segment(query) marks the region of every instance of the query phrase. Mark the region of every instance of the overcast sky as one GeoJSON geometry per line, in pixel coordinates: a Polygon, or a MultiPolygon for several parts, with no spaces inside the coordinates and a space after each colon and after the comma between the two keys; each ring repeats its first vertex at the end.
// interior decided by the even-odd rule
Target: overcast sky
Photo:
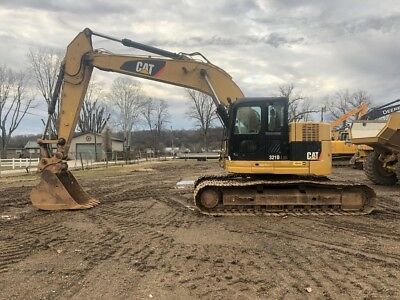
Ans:
{"type": "MultiPolygon", "coordinates": [[[[276,1],[246,0],[241,1],[227,0],[200,1],[154,0],[141,1],[123,0],[62,0],[0,0],[0,63],[20,69],[28,70],[26,54],[30,47],[46,46],[64,49],[77,33],[86,27],[110,35],[127,38],[176,52],[201,52],[211,61],[231,74],[246,96],[275,96],[279,85],[292,82],[306,95],[312,97],[318,104],[338,90],[366,90],[377,104],[400,98],[400,1],[307,1],[285,0],[276,1]]],[[[192,122],[186,119],[184,113],[187,106],[184,90],[180,88],[141,80],[147,94],[169,101],[173,118],[171,125],[175,128],[187,128],[193,126],[192,122]]],[[[94,47],[108,49],[118,53],[139,53],[115,43],[95,38],[94,47]]],[[[29,116],[17,133],[41,131],[40,116],[29,116]]],[[[108,73],[96,72],[96,77],[107,88],[116,76],[108,73]]],[[[45,115],[44,111],[36,110],[34,114],[45,115]]]]}

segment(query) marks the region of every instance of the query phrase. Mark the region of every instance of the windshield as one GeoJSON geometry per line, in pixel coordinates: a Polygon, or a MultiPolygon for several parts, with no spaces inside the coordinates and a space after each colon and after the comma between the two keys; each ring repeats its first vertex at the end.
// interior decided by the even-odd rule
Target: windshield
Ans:
{"type": "Polygon", "coordinates": [[[248,107],[239,107],[237,111],[235,123],[235,134],[258,134],[261,129],[261,107],[257,106],[250,106],[248,107]]]}

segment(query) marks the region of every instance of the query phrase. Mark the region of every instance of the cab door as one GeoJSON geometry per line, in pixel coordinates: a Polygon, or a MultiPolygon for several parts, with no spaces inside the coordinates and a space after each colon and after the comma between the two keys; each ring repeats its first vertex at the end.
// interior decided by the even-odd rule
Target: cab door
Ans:
{"type": "Polygon", "coordinates": [[[241,105],[236,108],[233,122],[233,126],[231,134],[231,139],[229,145],[229,152],[232,160],[265,160],[265,135],[264,133],[265,125],[263,121],[265,117],[265,105],[262,103],[246,103],[245,105],[241,105]]]}
{"type": "Polygon", "coordinates": [[[266,102],[266,117],[265,142],[266,160],[287,160],[289,153],[289,137],[287,107],[287,102],[280,100],[272,100],[266,102]]]}

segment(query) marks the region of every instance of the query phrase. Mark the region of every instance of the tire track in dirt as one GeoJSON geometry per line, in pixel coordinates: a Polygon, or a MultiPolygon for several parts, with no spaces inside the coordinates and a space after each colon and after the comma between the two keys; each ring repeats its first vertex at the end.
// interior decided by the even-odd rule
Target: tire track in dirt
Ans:
{"type": "Polygon", "coordinates": [[[363,278],[351,271],[352,276],[346,276],[346,274],[350,274],[350,270],[353,269],[353,263],[349,261],[339,253],[331,252],[329,253],[323,253],[327,255],[321,255],[317,258],[322,262],[323,267],[323,271],[319,272],[330,278],[330,282],[334,285],[334,288],[330,287],[330,288],[327,292],[330,298],[335,298],[336,295],[342,295],[340,296],[350,297],[354,296],[354,292],[361,289],[364,293],[373,290],[373,286],[368,282],[364,282],[363,278]],[[352,265],[349,268],[348,264],[352,265]],[[345,261],[345,264],[342,262],[345,261]]]}
{"type": "Polygon", "coordinates": [[[388,255],[384,253],[380,253],[373,251],[361,251],[348,246],[342,243],[343,244],[335,243],[337,244],[330,243],[316,239],[306,237],[290,232],[283,231],[279,232],[272,230],[263,229],[266,231],[277,236],[283,237],[287,239],[294,240],[304,243],[310,244],[317,247],[332,250],[356,257],[362,257],[365,259],[382,263],[390,265],[396,266],[400,265],[400,255],[388,255]]]}
{"type": "MultiPolygon", "coordinates": [[[[284,237],[279,237],[279,240],[283,241],[284,245],[284,251],[276,251],[276,249],[268,249],[268,253],[272,256],[266,260],[270,263],[273,262],[272,266],[274,276],[279,276],[283,278],[280,285],[268,294],[269,297],[283,299],[284,297],[297,298],[301,295],[307,296],[306,288],[312,288],[314,297],[319,298],[335,298],[339,295],[348,297],[352,294],[348,291],[355,287],[347,283],[346,289],[341,289],[338,287],[337,274],[334,266],[338,261],[332,260],[328,263],[322,263],[320,257],[329,257],[332,255],[329,251],[323,250],[317,258],[309,255],[311,253],[310,246],[299,243],[292,244],[285,241],[284,237]],[[325,265],[322,268],[321,264],[325,265]]],[[[265,234],[265,232],[260,231],[256,234],[265,234]]],[[[276,238],[276,235],[271,235],[271,238],[276,238]]]]}
{"type": "MultiPolygon", "coordinates": [[[[270,230],[263,225],[260,229],[251,233],[267,239],[277,239],[285,245],[284,258],[282,258],[282,252],[275,252],[274,249],[268,250],[272,257],[269,261],[279,261],[274,267],[274,275],[279,274],[286,279],[284,287],[275,287],[270,294],[275,298],[282,293],[295,297],[304,292],[305,286],[299,287],[299,282],[309,285],[313,288],[313,296],[337,298],[339,296],[352,297],[361,290],[366,295],[373,294],[377,296],[384,290],[394,295],[399,292],[396,291],[398,274],[391,271],[400,268],[400,257],[395,255],[388,255],[378,252],[358,250],[339,243],[333,244],[318,240],[312,239],[290,232],[270,230]],[[386,271],[374,273],[370,271],[378,268],[386,271]]],[[[233,232],[248,233],[246,229],[234,229],[233,232]]]]}
{"type": "Polygon", "coordinates": [[[15,238],[4,240],[0,240],[0,273],[3,273],[9,271],[13,264],[17,263],[25,258],[30,255],[31,250],[35,244],[35,238],[27,238],[15,238]]]}
{"type": "Polygon", "coordinates": [[[123,202],[128,201],[136,200],[144,198],[148,198],[157,195],[162,188],[158,187],[150,187],[148,188],[140,187],[135,189],[129,188],[124,189],[118,188],[117,189],[113,188],[106,193],[99,197],[96,192],[95,196],[103,203],[123,202]]]}
{"type": "Polygon", "coordinates": [[[51,296],[59,296],[63,298],[69,298],[76,294],[78,294],[84,287],[83,283],[87,275],[100,264],[110,259],[120,248],[119,241],[120,243],[121,237],[117,233],[108,230],[94,235],[91,240],[87,240],[87,239],[80,241],[80,247],[86,250],[83,254],[83,259],[86,263],[86,267],[78,273],[66,283],[59,287],[51,296]]]}
{"type": "Polygon", "coordinates": [[[395,205],[389,204],[391,203],[385,203],[383,202],[378,204],[378,208],[382,209],[382,212],[386,213],[395,214],[399,215],[400,213],[400,206],[399,204],[395,205]]]}
{"type": "Polygon", "coordinates": [[[268,261],[274,271],[274,275],[280,278],[277,284],[274,289],[269,290],[268,296],[272,298],[278,299],[278,298],[282,299],[285,297],[291,297],[294,295],[304,294],[307,287],[312,286],[315,279],[313,277],[310,282],[310,277],[306,275],[310,272],[304,270],[301,263],[296,262],[296,266],[294,269],[290,262],[296,255],[293,253],[288,253],[288,257],[282,257],[282,253],[278,253],[275,251],[269,251],[269,255],[271,255],[271,259],[268,259],[268,261]]]}
{"type": "MultiPolygon", "coordinates": [[[[382,278],[369,271],[380,266],[376,262],[367,261],[360,257],[350,257],[341,253],[333,252],[329,255],[322,255],[320,257],[325,259],[326,266],[325,270],[334,270],[338,275],[336,274],[337,282],[343,292],[346,292],[349,297],[366,297],[371,294],[380,295],[382,284],[382,278]],[[359,266],[361,265],[367,267],[365,268],[359,266]],[[362,293],[362,295],[357,295],[357,293],[362,293]]],[[[393,286],[394,282],[386,282],[387,286],[393,286]]]]}
{"type": "Polygon", "coordinates": [[[182,228],[189,228],[194,225],[202,223],[205,216],[200,213],[190,205],[186,204],[188,199],[174,193],[169,196],[158,196],[154,197],[155,200],[166,205],[172,210],[174,215],[164,216],[160,225],[163,228],[171,227],[182,228]]]}
{"type": "Polygon", "coordinates": [[[23,187],[17,189],[15,188],[6,188],[1,190],[0,207],[0,213],[3,209],[7,208],[14,207],[18,208],[23,207],[30,203],[29,196],[30,191],[32,187],[27,186],[23,186],[23,187]]]}
{"type": "Polygon", "coordinates": [[[370,238],[375,237],[388,240],[400,241],[400,233],[391,232],[389,235],[387,228],[383,227],[376,226],[372,229],[365,224],[361,224],[341,219],[339,220],[327,218],[323,220],[319,220],[315,218],[306,218],[306,219],[318,224],[319,226],[329,228],[334,228],[335,230],[339,230],[346,233],[350,232],[354,232],[358,235],[370,238]]]}
{"type": "MultiPolygon", "coordinates": [[[[342,288],[341,293],[345,292],[348,296],[352,296],[353,292],[360,288],[367,293],[376,293],[377,295],[384,290],[388,290],[388,287],[396,287],[396,276],[392,274],[384,276],[369,271],[378,267],[382,268],[391,267],[398,268],[400,265],[400,256],[386,255],[381,253],[365,252],[351,248],[347,246],[340,246],[313,239],[303,237],[292,233],[276,232],[277,236],[296,241],[296,244],[305,245],[309,244],[316,249],[312,253],[319,252],[318,260],[323,259],[325,267],[321,268],[321,266],[311,269],[316,277],[321,279],[317,280],[308,274],[306,274],[308,278],[313,278],[314,285],[318,286],[322,286],[329,282],[329,285],[335,285],[335,281],[331,279],[336,277],[342,288]],[[339,277],[335,274],[351,274],[351,276],[343,276],[339,277]],[[365,266],[365,268],[360,268],[360,265],[365,266]]],[[[308,261],[307,266],[313,263],[304,253],[298,252],[296,247],[293,251],[293,248],[287,250],[293,261],[286,267],[292,268],[294,261],[298,268],[298,272],[305,269],[298,262],[304,260],[308,261]]],[[[303,281],[304,275],[300,272],[297,279],[303,281]]]]}
{"type": "Polygon", "coordinates": [[[64,230],[64,227],[58,224],[44,223],[46,224],[40,224],[33,222],[27,228],[26,224],[26,220],[15,220],[2,227],[6,229],[8,228],[23,234],[21,236],[17,235],[0,237],[0,272],[6,272],[15,264],[26,258],[34,251],[46,248],[55,247],[65,242],[66,239],[61,236],[54,237],[54,235],[64,230]]]}
{"type": "MultiPolygon", "coordinates": [[[[145,190],[140,184],[135,184],[134,190],[132,187],[126,188],[126,182],[122,185],[94,192],[97,198],[100,193],[103,204],[94,210],[93,210],[92,221],[95,215],[96,222],[107,228],[111,235],[119,236],[118,245],[114,245],[115,250],[111,256],[104,257],[104,259],[112,259],[119,260],[126,257],[130,258],[139,257],[141,262],[144,262],[155,253],[151,246],[153,243],[158,245],[168,238],[153,229],[148,229],[155,226],[149,222],[143,222],[143,214],[155,205],[155,201],[148,206],[138,205],[139,200],[144,199],[149,202],[148,198],[159,193],[163,193],[163,188],[158,185],[153,189],[147,185],[145,190]],[[143,245],[139,251],[132,253],[129,241],[125,240],[132,238],[135,232],[140,235],[140,240],[146,240],[147,244],[143,245]],[[129,237],[124,239],[125,235],[129,237]]],[[[90,251],[94,254],[93,257],[96,257],[98,252],[103,250],[93,246],[90,251]]],[[[163,218],[174,217],[174,212],[169,212],[170,216],[162,216],[163,218]]],[[[149,268],[146,264],[138,269],[149,268]]],[[[165,251],[158,256],[162,258],[165,251]]],[[[169,249],[169,247],[161,247],[165,249],[169,249]]],[[[159,219],[157,223],[162,223],[159,219]]]]}
{"type": "MultiPolygon", "coordinates": [[[[385,278],[379,274],[375,274],[369,271],[380,266],[385,269],[385,264],[381,264],[374,261],[369,261],[357,256],[350,257],[345,253],[318,248],[317,245],[308,246],[301,243],[295,243],[297,245],[286,247],[285,258],[282,259],[282,253],[277,253],[273,254],[273,260],[280,262],[275,267],[275,273],[279,273],[283,272],[287,285],[290,287],[286,294],[295,297],[304,292],[306,286],[312,287],[314,296],[318,297],[337,298],[339,294],[342,297],[365,297],[371,294],[379,295],[382,291],[387,290],[391,291],[389,287],[396,287],[396,278],[393,274],[385,278]],[[314,257],[308,253],[315,253],[320,253],[314,260],[314,257]],[[356,293],[363,293],[363,295],[356,295],[356,293]]],[[[278,288],[274,295],[280,295],[283,291],[278,288]]]]}
{"type": "MultiPolygon", "coordinates": [[[[284,287],[287,291],[285,296],[292,297],[303,294],[305,296],[307,293],[305,288],[313,288],[313,296],[319,297],[324,296],[321,292],[323,292],[326,296],[330,296],[329,292],[334,285],[335,285],[331,278],[320,272],[316,272],[315,267],[315,263],[308,258],[306,254],[302,252],[304,249],[299,250],[294,247],[288,247],[286,254],[283,257],[281,253],[274,252],[273,257],[279,261],[278,268],[274,273],[283,272],[286,279],[284,287]]],[[[278,295],[282,292],[279,290],[278,295]]]]}
{"type": "MultiPolygon", "coordinates": [[[[165,201],[159,201],[159,199],[153,199],[142,193],[144,199],[132,198],[132,194],[136,196],[138,191],[126,190],[123,196],[129,195],[131,201],[117,202],[110,202],[98,207],[93,213],[96,217],[97,222],[101,223],[111,231],[122,236],[116,251],[109,259],[123,262],[130,265],[138,271],[144,273],[154,269],[158,269],[167,271],[171,266],[165,262],[165,257],[176,252],[175,249],[174,239],[162,233],[163,230],[169,227],[174,227],[187,226],[193,218],[186,215],[186,210],[181,211],[173,209],[165,205],[165,201]]],[[[157,189],[154,194],[165,194],[164,189],[157,189]]]]}
{"type": "MultiPolygon", "coordinates": [[[[138,205],[137,201],[125,202],[122,206],[120,202],[116,205],[103,205],[100,211],[96,211],[96,216],[101,220],[106,221],[105,226],[111,231],[121,236],[125,236],[129,239],[136,236],[140,236],[141,240],[145,240],[151,243],[158,243],[167,237],[160,233],[151,221],[152,220],[146,221],[146,216],[142,216],[149,210],[152,209],[157,202],[154,200],[147,199],[143,206],[143,201],[138,205]]],[[[128,252],[122,244],[120,251],[124,253],[128,252]]],[[[142,249],[142,254],[150,251],[143,251],[146,249],[142,249]]],[[[148,244],[145,248],[149,248],[148,244]]],[[[129,244],[128,240],[127,244],[129,244]]]]}

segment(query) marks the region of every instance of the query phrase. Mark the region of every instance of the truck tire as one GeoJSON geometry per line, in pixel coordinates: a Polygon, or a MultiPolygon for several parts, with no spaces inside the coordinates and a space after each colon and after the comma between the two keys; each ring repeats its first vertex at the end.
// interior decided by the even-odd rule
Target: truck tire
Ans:
{"type": "Polygon", "coordinates": [[[392,172],[388,171],[382,166],[382,162],[379,159],[379,152],[373,151],[367,156],[364,162],[364,171],[368,179],[374,183],[378,185],[395,185],[397,181],[397,175],[392,172]]]}
{"type": "Polygon", "coordinates": [[[356,161],[353,165],[353,169],[362,170],[363,170],[363,162],[361,161],[356,161]]]}

